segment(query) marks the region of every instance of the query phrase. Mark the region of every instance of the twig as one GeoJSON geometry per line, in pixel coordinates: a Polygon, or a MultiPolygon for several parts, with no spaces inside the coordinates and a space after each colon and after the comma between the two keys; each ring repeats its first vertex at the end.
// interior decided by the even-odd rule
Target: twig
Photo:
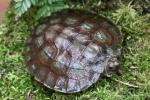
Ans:
{"type": "Polygon", "coordinates": [[[135,88],[139,88],[140,87],[132,84],[129,84],[129,83],[118,80],[116,79],[112,79],[115,81],[121,84],[131,87],[135,88]]]}

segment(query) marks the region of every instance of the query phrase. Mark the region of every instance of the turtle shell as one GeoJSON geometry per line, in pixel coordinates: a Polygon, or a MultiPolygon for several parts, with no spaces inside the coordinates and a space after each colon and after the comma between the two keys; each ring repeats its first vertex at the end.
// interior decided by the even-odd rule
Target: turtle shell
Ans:
{"type": "Polygon", "coordinates": [[[29,72],[35,77],[35,79],[47,87],[60,92],[67,93],[72,93],[79,92],[86,89],[98,80],[100,76],[104,71],[105,67],[108,63],[108,58],[112,57],[117,57],[120,53],[122,39],[122,35],[112,22],[107,19],[102,17],[85,11],[77,10],[64,10],[53,14],[49,17],[44,19],[44,22],[40,23],[35,29],[31,37],[27,43],[27,48],[26,59],[25,61],[28,67],[29,72]]]}

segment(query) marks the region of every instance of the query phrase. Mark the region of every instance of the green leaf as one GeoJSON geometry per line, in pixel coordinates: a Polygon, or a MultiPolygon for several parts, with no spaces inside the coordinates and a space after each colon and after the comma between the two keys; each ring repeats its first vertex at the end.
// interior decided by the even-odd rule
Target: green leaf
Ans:
{"type": "Polygon", "coordinates": [[[25,2],[24,2],[28,9],[29,8],[31,7],[31,1],[29,0],[25,0],[25,2]]]}
{"type": "Polygon", "coordinates": [[[13,0],[16,2],[20,2],[24,0],[22,0],[13,0]]]}
{"type": "Polygon", "coordinates": [[[39,0],[31,0],[31,3],[34,5],[36,5],[38,1],[39,0]]]}
{"type": "Polygon", "coordinates": [[[30,3],[33,3],[29,0],[15,0],[16,4],[15,3],[16,14],[20,16],[26,12],[31,6],[32,4],[30,3]]]}
{"type": "Polygon", "coordinates": [[[15,7],[16,9],[20,7],[21,6],[22,6],[21,2],[17,2],[19,3],[16,3],[15,7]]]}
{"type": "Polygon", "coordinates": [[[32,5],[39,7],[38,11],[37,12],[37,19],[41,18],[42,17],[50,15],[52,13],[62,9],[66,7],[65,3],[64,5],[64,0],[13,0],[17,3],[15,4],[16,14],[20,16],[26,12],[27,12],[29,8],[31,8],[32,5]]]}

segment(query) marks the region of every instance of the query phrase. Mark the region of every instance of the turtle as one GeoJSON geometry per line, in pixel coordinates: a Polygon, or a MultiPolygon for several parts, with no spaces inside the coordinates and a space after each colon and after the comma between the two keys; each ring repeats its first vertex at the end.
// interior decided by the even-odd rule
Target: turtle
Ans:
{"type": "Polygon", "coordinates": [[[122,44],[123,36],[121,32],[117,26],[113,22],[106,18],[96,14],[92,12],[89,12],[85,10],[71,9],[66,9],[53,13],[52,15],[45,18],[36,26],[32,32],[31,37],[27,41],[27,47],[25,57],[25,61],[27,68],[29,72],[37,81],[41,83],[48,88],[52,89],[59,92],[66,93],[75,93],[83,91],[87,89],[95,83],[100,79],[101,75],[110,75],[117,70],[119,66],[119,62],[118,57],[120,57],[121,53],[122,44]]]}

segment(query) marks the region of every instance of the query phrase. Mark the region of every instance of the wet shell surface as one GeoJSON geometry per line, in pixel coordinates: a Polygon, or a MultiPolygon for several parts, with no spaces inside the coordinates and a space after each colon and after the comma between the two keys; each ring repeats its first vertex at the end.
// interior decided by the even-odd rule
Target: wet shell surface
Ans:
{"type": "Polygon", "coordinates": [[[85,11],[75,10],[65,10],[58,12],[47,18],[45,18],[44,22],[40,23],[35,29],[30,39],[29,38],[27,44],[26,57],[25,61],[29,71],[35,78],[38,81],[47,87],[60,92],[67,93],[73,93],[82,91],[88,88],[93,84],[98,81],[102,73],[112,71],[118,64],[117,58],[120,54],[122,38],[122,34],[121,33],[112,22],[107,19],[102,17],[85,11]]]}

